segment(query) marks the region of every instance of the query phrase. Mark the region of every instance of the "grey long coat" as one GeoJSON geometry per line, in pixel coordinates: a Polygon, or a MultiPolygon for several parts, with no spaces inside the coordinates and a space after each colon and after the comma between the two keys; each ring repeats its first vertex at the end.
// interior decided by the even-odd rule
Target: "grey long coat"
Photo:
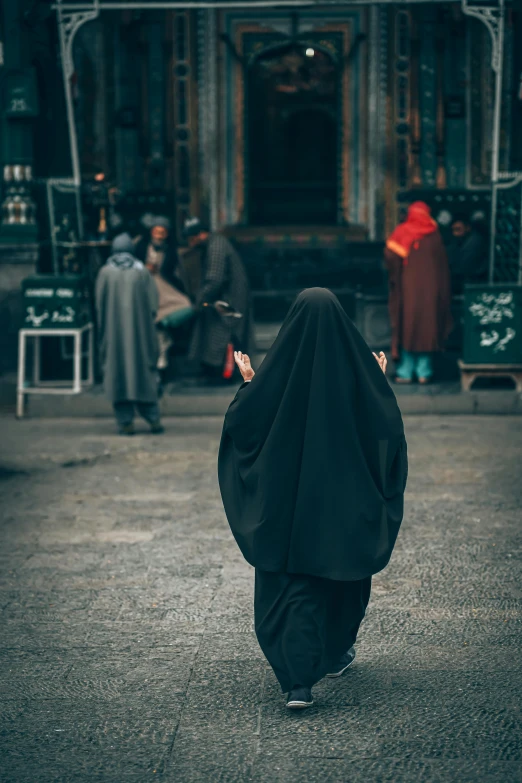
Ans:
{"type": "Polygon", "coordinates": [[[202,246],[204,279],[195,304],[201,309],[195,326],[189,354],[191,359],[196,359],[212,367],[219,368],[223,366],[227,344],[232,341],[236,349],[248,353],[253,348],[250,294],[248,281],[242,261],[232,245],[222,234],[211,234],[206,246],[202,246]],[[242,318],[236,319],[222,316],[213,308],[202,309],[203,302],[211,303],[221,299],[232,305],[234,309],[242,314],[242,318]]]}
{"type": "Polygon", "coordinates": [[[100,347],[100,356],[104,373],[104,383],[106,394],[112,402],[124,401],[157,402],[157,384],[156,365],[158,357],[157,333],[155,327],[155,316],[158,306],[158,293],[153,278],[145,268],[120,268],[106,266],[101,269],[96,282],[96,301],[100,347]]]}

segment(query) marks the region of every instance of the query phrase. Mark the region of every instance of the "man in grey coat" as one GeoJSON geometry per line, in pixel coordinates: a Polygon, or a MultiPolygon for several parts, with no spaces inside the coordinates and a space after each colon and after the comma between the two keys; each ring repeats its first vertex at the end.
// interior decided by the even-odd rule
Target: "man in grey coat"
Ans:
{"type": "Polygon", "coordinates": [[[156,369],[158,346],[155,317],[158,307],[158,295],[156,286],[152,277],[141,261],[135,259],[133,242],[129,234],[119,234],[112,243],[112,253],[105,266],[101,269],[96,282],[96,301],[100,347],[100,356],[103,368],[105,392],[113,404],[120,435],[134,435],[133,421],[135,409],[148,422],[153,433],[162,432],[158,402],[158,383],[156,369]]]}

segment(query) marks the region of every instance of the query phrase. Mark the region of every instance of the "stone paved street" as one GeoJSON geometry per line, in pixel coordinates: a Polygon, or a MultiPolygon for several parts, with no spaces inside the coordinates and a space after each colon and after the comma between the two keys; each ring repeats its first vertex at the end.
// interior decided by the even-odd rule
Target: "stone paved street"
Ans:
{"type": "Polygon", "coordinates": [[[522,419],[513,417],[425,417],[406,418],[411,464],[406,517],[390,567],[375,578],[369,611],[361,630],[356,665],[341,681],[325,680],[315,688],[316,707],[305,713],[288,714],[272,673],[259,652],[252,625],[253,571],[243,562],[228,529],[220,501],[215,468],[220,426],[218,418],[169,419],[165,437],[117,438],[111,420],[1,420],[0,633],[0,780],[4,783],[117,783],[159,781],[174,783],[382,783],[511,783],[522,780],[522,589],[520,579],[522,543],[522,419]]]}

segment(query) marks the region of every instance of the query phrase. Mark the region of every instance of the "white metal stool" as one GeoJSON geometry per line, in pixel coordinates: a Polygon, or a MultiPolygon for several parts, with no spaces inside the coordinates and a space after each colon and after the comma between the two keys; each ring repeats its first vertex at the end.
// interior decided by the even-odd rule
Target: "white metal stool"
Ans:
{"type": "Polygon", "coordinates": [[[40,329],[24,328],[19,331],[18,379],[17,386],[17,417],[21,419],[24,415],[25,394],[77,394],[94,384],[94,335],[92,323],[88,323],[81,327],[75,328],[40,329]],[[40,376],[41,348],[41,337],[73,337],[74,348],[73,353],[73,372],[72,387],[63,385],[58,381],[48,381],[42,382],[40,376]],[[26,387],[26,350],[28,337],[34,339],[32,386],[26,387]],[[82,380],[82,359],[85,355],[87,359],[87,378],[82,380]],[[87,351],[83,352],[83,335],[87,333],[87,351]]]}

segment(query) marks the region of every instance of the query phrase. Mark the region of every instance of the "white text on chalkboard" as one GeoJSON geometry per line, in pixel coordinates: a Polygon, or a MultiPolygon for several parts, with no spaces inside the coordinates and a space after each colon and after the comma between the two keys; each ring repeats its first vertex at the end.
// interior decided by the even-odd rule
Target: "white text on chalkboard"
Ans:
{"type": "Polygon", "coordinates": [[[501,323],[504,318],[514,318],[514,298],[512,292],[501,292],[499,293],[481,293],[469,307],[469,311],[473,316],[479,318],[480,325],[495,324],[501,323]]]}
{"type": "Polygon", "coordinates": [[[506,350],[506,345],[513,340],[516,335],[516,331],[513,329],[508,327],[505,331],[505,335],[501,338],[499,333],[495,330],[490,332],[482,331],[480,337],[480,345],[483,347],[489,347],[494,346],[493,351],[494,353],[506,350]]]}

